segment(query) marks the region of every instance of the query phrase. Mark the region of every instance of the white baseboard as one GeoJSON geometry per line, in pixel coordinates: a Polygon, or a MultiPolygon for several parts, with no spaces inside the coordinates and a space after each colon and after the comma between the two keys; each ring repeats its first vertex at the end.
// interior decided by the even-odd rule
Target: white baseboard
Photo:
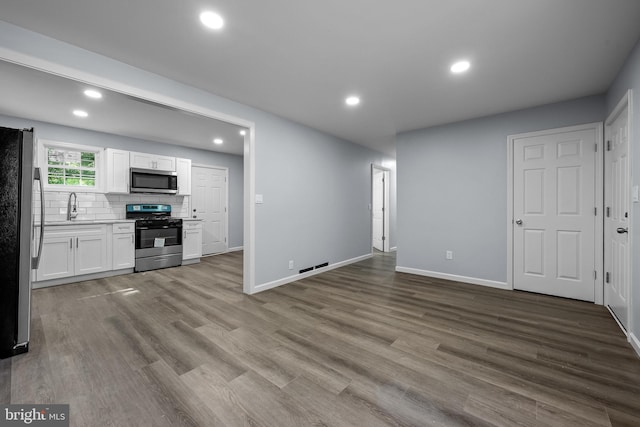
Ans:
{"type": "Polygon", "coordinates": [[[104,278],[126,274],[130,274],[134,272],[134,268],[129,268],[127,269],[113,270],[102,272],[68,277],[37,282],[32,282],[32,289],[37,289],[73,283],[104,278]]]}
{"type": "Polygon", "coordinates": [[[640,341],[632,331],[628,335],[629,342],[630,342],[632,346],[635,350],[639,357],[640,357],[640,341]]]}
{"type": "Polygon", "coordinates": [[[258,285],[254,289],[253,294],[277,287],[325,272],[351,264],[356,263],[371,258],[373,254],[367,254],[358,257],[328,265],[328,266],[320,268],[307,272],[290,276],[270,282],[258,285]]]}
{"type": "Polygon", "coordinates": [[[472,284],[501,289],[512,290],[507,283],[476,278],[456,275],[417,269],[405,267],[397,266],[396,269],[397,272],[412,274],[448,280],[472,284]]]}
{"type": "Polygon", "coordinates": [[[238,247],[233,247],[228,249],[227,252],[233,252],[245,250],[243,246],[236,246],[238,247]]]}

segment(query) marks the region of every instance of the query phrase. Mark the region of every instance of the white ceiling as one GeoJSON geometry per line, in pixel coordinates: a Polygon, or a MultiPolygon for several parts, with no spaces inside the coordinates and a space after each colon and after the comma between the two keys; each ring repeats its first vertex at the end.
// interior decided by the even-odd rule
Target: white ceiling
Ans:
{"type": "Polygon", "coordinates": [[[2,0],[1,19],[153,72],[274,113],[340,137],[392,154],[395,133],[605,92],[640,35],[640,0],[377,0],[325,0],[321,1],[289,0],[102,0],[2,0]],[[206,30],[198,23],[198,14],[205,9],[217,10],[227,21],[222,32],[206,30]],[[447,71],[452,61],[465,57],[473,63],[467,75],[453,76],[447,71]],[[363,103],[355,109],[344,106],[343,99],[351,93],[360,94],[363,103]]]}
{"type": "Polygon", "coordinates": [[[83,93],[86,89],[94,89],[88,85],[47,73],[0,61],[0,114],[24,118],[119,135],[151,141],[191,147],[239,155],[243,155],[244,137],[239,133],[242,128],[228,123],[139,100],[122,94],[100,89],[104,97],[99,100],[88,99],[83,93]],[[75,117],[71,112],[77,108],[88,112],[89,116],[85,118],[75,117]],[[212,142],[215,137],[223,139],[223,145],[216,145],[212,142]]]}

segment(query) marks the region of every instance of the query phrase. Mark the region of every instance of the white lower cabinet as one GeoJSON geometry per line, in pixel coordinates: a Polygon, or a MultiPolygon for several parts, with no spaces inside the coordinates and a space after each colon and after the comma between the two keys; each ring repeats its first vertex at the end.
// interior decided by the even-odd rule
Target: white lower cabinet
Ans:
{"type": "Polygon", "coordinates": [[[42,253],[39,267],[36,273],[36,280],[40,281],[68,277],[75,275],[74,266],[73,238],[70,236],[48,236],[46,232],[43,242],[42,253]]]}
{"type": "Polygon", "coordinates": [[[44,238],[40,265],[36,273],[36,281],[42,281],[107,271],[111,269],[111,258],[108,250],[110,246],[107,239],[107,224],[87,225],[46,227],[44,238]]]}
{"type": "Polygon", "coordinates": [[[134,223],[118,223],[113,225],[112,245],[113,257],[113,270],[132,268],[135,266],[135,230],[134,223]]]}
{"type": "Polygon", "coordinates": [[[202,223],[199,221],[183,221],[183,260],[199,259],[202,255],[202,223]]]}

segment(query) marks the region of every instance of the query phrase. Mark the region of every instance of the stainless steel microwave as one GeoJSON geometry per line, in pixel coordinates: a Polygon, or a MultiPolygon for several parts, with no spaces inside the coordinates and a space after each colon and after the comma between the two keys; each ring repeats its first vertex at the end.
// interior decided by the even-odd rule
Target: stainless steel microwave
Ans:
{"type": "Polygon", "coordinates": [[[152,193],[177,194],[177,172],[130,168],[130,193],[152,193]]]}

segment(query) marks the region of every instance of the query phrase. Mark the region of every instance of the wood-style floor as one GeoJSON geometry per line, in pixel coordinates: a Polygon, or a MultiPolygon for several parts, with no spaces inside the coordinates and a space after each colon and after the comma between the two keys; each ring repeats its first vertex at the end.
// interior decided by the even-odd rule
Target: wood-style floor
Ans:
{"type": "Polygon", "coordinates": [[[385,255],[252,296],[241,294],[242,253],[205,258],[200,264],[56,287],[34,291],[31,352],[0,363],[0,403],[70,403],[72,426],[296,426],[640,426],[640,361],[608,313],[602,306],[527,293],[504,291],[396,273],[394,255],[385,255]]]}

